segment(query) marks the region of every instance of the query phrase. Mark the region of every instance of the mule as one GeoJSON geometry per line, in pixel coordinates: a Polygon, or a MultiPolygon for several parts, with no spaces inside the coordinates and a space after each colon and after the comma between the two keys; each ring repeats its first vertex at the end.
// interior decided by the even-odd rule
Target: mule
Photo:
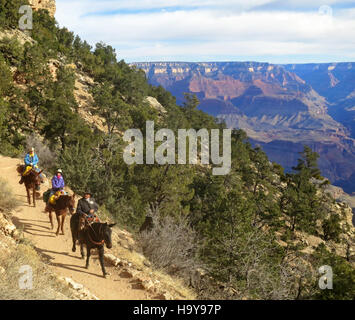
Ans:
{"type": "MultiPolygon", "coordinates": [[[[30,172],[25,176],[22,177],[24,184],[26,189],[27,195],[28,204],[31,205],[31,191],[32,189],[33,205],[35,208],[36,206],[36,189],[38,190],[40,186],[41,182],[40,175],[43,171],[42,169],[39,173],[32,168],[30,172]]],[[[24,171],[25,167],[24,165],[18,165],[17,168],[17,172],[21,174],[21,176],[24,171]]]]}
{"type": "Polygon", "coordinates": [[[79,230],[80,218],[80,214],[76,214],[71,217],[70,223],[72,235],[73,244],[72,251],[76,253],[76,241],[79,241],[80,247],[81,256],[84,260],[85,257],[83,247],[85,245],[87,250],[86,269],[88,269],[90,260],[91,252],[92,249],[98,249],[100,263],[104,279],[108,274],[105,269],[104,260],[104,247],[105,243],[108,249],[112,249],[112,241],[111,237],[112,233],[112,227],[117,224],[98,223],[96,222],[92,224],[88,225],[88,224],[81,230],[79,230]]]}
{"type": "Polygon", "coordinates": [[[58,226],[56,233],[56,236],[60,235],[59,234],[59,230],[63,231],[62,232],[62,235],[64,235],[64,223],[68,209],[71,215],[75,214],[74,213],[75,201],[75,193],[71,196],[67,195],[63,195],[59,197],[56,201],[55,205],[49,204],[47,207],[49,215],[49,217],[51,225],[51,229],[55,228],[54,227],[52,213],[54,211],[56,215],[58,226]]]}

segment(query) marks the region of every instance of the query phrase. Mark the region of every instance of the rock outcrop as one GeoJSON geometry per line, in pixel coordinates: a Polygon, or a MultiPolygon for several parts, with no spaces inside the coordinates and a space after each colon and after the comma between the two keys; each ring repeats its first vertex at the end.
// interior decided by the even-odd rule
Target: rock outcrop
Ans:
{"type": "Polygon", "coordinates": [[[30,5],[32,6],[34,10],[44,9],[48,11],[51,16],[54,17],[56,10],[56,4],[55,0],[29,0],[30,5]]]}
{"type": "Polygon", "coordinates": [[[68,277],[59,277],[59,280],[63,282],[73,291],[72,293],[75,298],[75,299],[82,300],[101,300],[93,294],[86,288],[83,285],[76,282],[72,279],[68,277]]]}

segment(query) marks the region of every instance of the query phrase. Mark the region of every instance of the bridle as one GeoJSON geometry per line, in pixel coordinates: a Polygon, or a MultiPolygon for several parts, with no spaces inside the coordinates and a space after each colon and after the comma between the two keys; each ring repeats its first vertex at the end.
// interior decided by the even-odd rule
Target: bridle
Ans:
{"type": "MultiPolygon", "coordinates": [[[[89,240],[89,241],[96,245],[100,246],[104,245],[105,241],[104,239],[99,242],[94,241],[90,235],[89,228],[88,230],[88,234],[87,232],[89,240]]],[[[103,232],[102,231],[102,226],[103,226],[101,223],[99,231],[99,236],[104,236],[100,234],[103,232]]],[[[97,236],[97,235],[91,224],[89,224],[89,226],[92,230],[96,236],[97,236]]]]}

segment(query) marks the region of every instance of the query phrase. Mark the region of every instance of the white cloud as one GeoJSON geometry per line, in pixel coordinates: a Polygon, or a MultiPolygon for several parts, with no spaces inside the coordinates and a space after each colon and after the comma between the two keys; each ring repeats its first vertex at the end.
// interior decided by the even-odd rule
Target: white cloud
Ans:
{"type": "MultiPolygon", "coordinates": [[[[210,60],[219,60],[225,57],[244,57],[263,58],[267,56],[283,60],[294,55],[312,57],[316,60],[322,57],[335,60],[355,60],[355,42],[355,9],[337,10],[334,16],[322,16],[315,10],[294,11],[290,10],[277,11],[263,10],[248,10],[256,6],[274,2],[269,0],[244,1],[238,0],[208,0],[186,1],[171,0],[167,1],[158,0],[88,1],[77,1],[57,0],[57,12],[56,17],[60,24],[67,27],[92,44],[103,41],[117,48],[120,57],[128,61],[148,60],[178,60],[183,59],[196,61],[208,56],[210,60]],[[175,11],[161,11],[105,15],[86,15],[91,12],[110,11],[124,8],[133,9],[146,9],[168,7],[180,7],[175,11]],[[196,10],[187,10],[191,7],[202,7],[196,10]]],[[[314,2],[318,5],[333,5],[340,2],[335,0],[314,2]]],[[[298,5],[306,7],[309,1],[297,0],[298,5]]],[[[288,1],[290,6],[295,5],[296,1],[288,1]]]]}

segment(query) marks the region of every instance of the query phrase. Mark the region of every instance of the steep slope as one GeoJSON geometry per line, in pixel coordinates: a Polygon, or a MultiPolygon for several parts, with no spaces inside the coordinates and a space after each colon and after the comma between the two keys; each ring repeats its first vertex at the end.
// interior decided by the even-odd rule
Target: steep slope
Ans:
{"type": "MultiPolygon", "coordinates": [[[[298,66],[281,66],[264,63],[246,62],[190,63],[158,63],[135,63],[135,65],[145,71],[150,82],[155,85],[161,85],[177,97],[178,103],[182,104],[184,91],[195,93],[200,100],[200,109],[225,121],[229,128],[242,128],[254,142],[263,146],[270,159],[279,163],[289,170],[296,164],[300,152],[304,144],[311,145],[313,149],[321,155],[319,164],[323,174],[334,182],[342,185],[351,178],[355,171],[355,142],[349,135],[349,130],[331,117],[333,108],[328,101],[313,88],[311,84],[319,84],[314,88],[321,89],[320,85],[317,80],[309,82],[307,78],[301,78],[307,74],[298,71],[298,66]]],[[[338,83],[331,76],[328,80],[329,85],[338,83]]],[[[347,186],[346,190],[350,192],[355,191],[355,185],[351,187],[347,186]]],[[[324,89],[321,93],[329,89],[323,82],[324,89]]],[[[345,78],[353,77],[350,72],[345,78]]],[[[310,73],[309,78],[314,78],[310,73]]],[[[339,73],[343,73],[342,67],[339,73]]]]}
{"type": "Polygon", "coordinates": [[[329,114],[337,121],[343,124],[350,132],[352,138],[355,138],[355,63],[333,63],[331,64],[312,64],[286,65],[285,68],[295,73],[306,81],[331,103],[329,107],[329,114]]]}
{"type": "Polygon", "coordinates": [[[304,80],[316,90],[321,95],[325,97],[331,103],[344,99],[354,91],[355,87],[355,63],[348,62],[350,63],[333,63],[311,64],[296,64],[284,65],[285,69],[296,74],[304,80]]]}
{"type": "MultiPolygon", "coordinates": [[[[109,266],[107,260],[108,271],[112,274],[106,279],[102,278],[102,274],[97,255],[94,253],[89,270],[85,270],[85,261],[80,258],[80,252],[75,253],[71,252],[72,242],[69,221],[70,217],[67,217],[65,224],[65,235],[55,236],[55,230],[51,230],[48,215],[44,213],[44,204],[42,200],[38,200],[36,208],[28,205],[25,190],[23,186],[18,184],[18,175],[16,170],[16,166],[21,160],[0,156],[0,164],[1,178],[8,182],[20,204],[19,209],[13,213],[12,219],[18,229],[23,230],[24,237],[32,242],[36,250],[48,265],[52,272],[63,278],[69,278],[82,285],[100,299],[111,300],[141,300],[164,299],[170,297],[179,298],[179,294],[175,291],[179,287],[176,283],[176,288],[169,293],[161,289],[162,285],[157,285],[152,276],[148,276],[149,271],[145,270],[145,275],[129,262],[122,263],[117,267],[109,266]],[[144,281],[150,281],[150,287],[145,288],[141,283],[144,281]]],[[[117,255],[116,250],[124,250],[119,248],[122,234],[128,234],[123,231],[116,229],[113,236],[114,242],[114,246],[112,250],[104,249],[108,253],[113,253],[117,255]]],[[[41,192],[45,189],[46,185],[42,185],[41,192]]]]}
{"type": "MultiPolygon", "coordinates": [[[[112,278],[106,283],[112,295],[116,289],[121,293],[124,280],[128,281],[127,294],[137,289],[147,293],[149,298],[175,298],[194,298],[193,294],[179,293],[179,283],[173,281],[162,297],[155,286],[164,282],[152,276],[162,269],[197,289],[198,297],[204,299],[222,298],[233,299],[313,299],[319,297],[327,299],[351,299],[353,268],[352,264],[353,230],[349,225],[351,209],[343,205],[338,205],[324,193],[316,163],[317,155],[306,147],[294,174],[284,175],[280,166],[271,163],[263,151],[251,147],[244,132],[233,131],[232,170],[227,176],[213,176],[211,168],[198,166],[144,165],[129,166],[122,157],[125,146],[119,134],[129,128],[139,128],[144,130],[147,120],[154,121],[161,127],[176,131],[180,128],[194,128],[223,129],[216,119],[195,108],[196,99],[189,99],[188,108],[177,107],[173,96],[162,88],[149,86],[143,71],[131,68],[123,61],[119,61],[112,46],[99,43],[93,48],[64,28],[59,28],[47,14],[41,11],[34,14],[38,22],[31,34],[35,41],[34,45],[21,46],[14,42],[3,41],[0,56],[0,70],[3,75],[0,100],[4,108],[0,109],[0,143],[2,151],[10,155],[18,155],[34,144],[40,159],[40,167],[52,172],[59,167],[63,169],[66,183],[79,194],[88,190],[93,193],[100,206],[100,218],[115,221],[126,229],[137,231],[136,242],[128,232],[115,228],[113,236],[113,256],[107,256],[108,263],[112,264],[112,278]],[[343,286],[325,294],[316,287],[318,265],[333,265],[343,286]],[[138,245],[149,261],[136,251],[138,245]]],[[[235,70],[243,80],[236,81],[236,87],[243,85],[239,93],[228,100],[227,108],[237,109],[236,114],[242,116],[253,111],[248,108],[251,96],[272,99],[283,97],[279,112],[283,112],[287,122],[301,123],[282,107],[296,105],[298,114],[317,123],[321,128],[325,127],[327,118],[317,96],[293,74],[265,67],[262,74],[250,77],[261,65],[251,64],[247,69],[242,65],[235,70]],[[229,100],[240,99],[243,111],[229,100]]],[[[51,269],[59,273],[71,273],[77,282],[82,279],[85,287],[106,287],[96,267],[82,272],[81,261],[70,253],[70,240],[65,236],[54,238],[42,213],[28,207],[23,201],[22,211],[14,214],[18,227],[23,226],[27,239],[32,239],[42,256],[52,263],[51,269]],[[41,242],[48,237],[48,245],[41,242]]],[[[9,176],[18,196],[23,195],[17,182],[14,159],[5,158],[3,172],[9,176]]],[[[3,26],[16,28],[17,7],[18,0],[8,0],[12,22],[3,26]]],[[[208,96],[224,103],[223,88],[217,84],[208,96]]],[[[272,122],[275,116],[271,111],[265,121],[272,122]]],[[[100,297],[108,293],[96,290],[92,290],[100,297]]],[[[198,90],[200,85],[197,81],[194,85],[198,90]]],[[[227,86],[229,79],[222,84],[227,86]]]]}

